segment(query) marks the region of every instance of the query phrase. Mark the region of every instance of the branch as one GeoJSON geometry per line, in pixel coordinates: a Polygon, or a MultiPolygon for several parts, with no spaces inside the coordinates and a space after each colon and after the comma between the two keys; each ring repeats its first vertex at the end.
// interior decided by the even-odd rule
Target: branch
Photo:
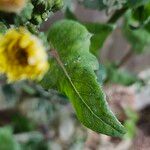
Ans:
{"type": "Polygon", "coordinates": [[[116,11],[111,17],[108,21],[107,23],[114,23],[123,15],[124,15],[128,8],[126,7],[127,8],[123,8],[121,9],[116,11]]]}
{"type": "Polygon", "coordinates": [[[134,53],[133,52],[131,48],[120,61],[118,65],[118,68],[122,67],[125,63],[127,63],[129,59],[133,56],[134,53]]]}

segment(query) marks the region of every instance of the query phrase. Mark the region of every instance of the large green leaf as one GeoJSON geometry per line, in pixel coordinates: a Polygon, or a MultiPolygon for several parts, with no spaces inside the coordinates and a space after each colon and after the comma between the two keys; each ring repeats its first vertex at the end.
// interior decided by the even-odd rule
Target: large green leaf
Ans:
{"type": "Polygon", "coordinates": [[[83,24],[92,35],[91,39],[90,52],[92,52],[97,58],[99,55],[100,51],[99,51],[103,46],[104,43],[107,38],[115,28],[115,26],[111,24],[97,23],[87,22],[83,22],[79,21],[75,15],[71,12],[69,8],[67,8],[65,14],[66,18],[69,19],[78,21],[83,24]]]}
{"type": "Polygon", "coordinates": [[[119,122],[113,114],[108,107],[105,94],[103,92],[102,88],[97,81],[97,78],[94,71],[98,69],[99,65],[97,60],[94,55],[89,52],[90,43],[90,39],[91,35],[84,26],[74,21],[66,20],[58,22],[51,27],[49,34],[49,40],[53,49],[50,54],[53,54],[53,58],[50,59],[50,64],[51,66],[49,71],[41,83],[45,88],[50,88],[52,87],[57,89],[63,93],[67,95],[76,111],[79,120],[87,127],[97,132],[113,136],[122,136],[125,132],[124,128],[119,122]]]}

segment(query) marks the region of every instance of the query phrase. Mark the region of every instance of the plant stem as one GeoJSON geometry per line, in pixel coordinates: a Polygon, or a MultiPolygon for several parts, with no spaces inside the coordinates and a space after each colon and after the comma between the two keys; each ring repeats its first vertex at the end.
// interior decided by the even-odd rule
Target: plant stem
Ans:
{"type": "MultiPolygon", "coordinates": [[[[123,8],[119,10],[116,11],[108,21],[108,23],[115,23],[121,16],[125,14],[125,13],[128,9],[128,7],[124,7],[126,8],[123,8]]],[[[133,55],[133,52],[131,48],[120,61],[118,65],[118,68],[122,67],[133,55]]]]}
{"type": "Polygon", "coordinates": [[[125,55],[124,57],[123,55],[123,57],[120,61],[118,65],[118,68],[122,67],[126,62],[127,64],[127,61],[133,56],[133,52],[131,48],[125,55]]]}
{"type": "Polygon", "coordinates": [[[126,7],[124,8],[123,8],[119,10],[116,11],[108,21],[107,23],[115,23],[123,14],[124,16],[124,14],[127,10],[129,8],[126,7]]]}

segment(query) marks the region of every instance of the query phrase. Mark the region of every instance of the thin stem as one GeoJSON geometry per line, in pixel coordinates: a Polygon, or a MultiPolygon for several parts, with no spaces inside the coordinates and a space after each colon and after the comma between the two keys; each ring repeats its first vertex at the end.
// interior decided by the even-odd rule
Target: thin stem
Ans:
{"type": "Polygon", "coordinates": [[[118,68],[122,67],[125,63],[127,63],[129,59],[133,56],[133,52],[131,48],[125,55],[124,57],[123,55],[123,57],[120,61],[118,65],[118,68]]]}
{"type": "Polygon", "coordinates": [[[115,23],[123,14],[124,16],[125,11],[126,12],[128,8],[122,8],[124,9],[117,10],[108,21],[107,23],[115,23]]]}

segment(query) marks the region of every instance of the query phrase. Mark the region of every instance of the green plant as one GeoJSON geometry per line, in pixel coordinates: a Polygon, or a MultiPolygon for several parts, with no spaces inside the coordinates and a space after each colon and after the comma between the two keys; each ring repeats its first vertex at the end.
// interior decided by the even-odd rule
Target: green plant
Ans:
{"type": "MultiPolygon", "coordinates": [[[[18,85],[16,87],[12,79],[9,79],[8,70],[9,64],[5,66],[3,60],[7,63],[8,57],[17,62],[18,63],[22,62],[24,64],[16,64],[27,68],[30,64],[31,70],[27,71],[24,73],[20,74],[20,80],[28,79],[36,79],[35,75],[40,76],[40,80],[36,80],[34,83],[25,81],[16,84],[22,84],[21,85],[21,90],[28,95],[35,95],[44,99],[50,99],[51,95],[46,92],[45,90],[54,89],[67,96],[72,104],[81,123],[87,127],[97,132],[112,136],[121,137],[126,133],[125,129],[110,110],[106,101],[106,97],[101,85],[111,82],[122,84],[127,86],[137,82],[143,83],[143,81],[137,77],[125,71],[120,70],[120,67],[131,57],[133,53],[141,53],[145,51],[150,44],[150,31],[149,27],[150,21],[150,0],[124,0],[120,1],[116,0],[112,4],[110,0],[95,0],[91,2],[90,0],[79,1],[80,4],[91,9],[105,10],[109,13],[112,14],[109,20],[105,23],[99,23],[83,22],[78,19],[65,2],[66,6],[65,13],[66,19],[56,22],[51,26],[50,26],[48,31],[42,32],[40,30],[41,24],[49,18],[56,11],[63,8],[63,0],[29,0],[23,8],[19,12],[14,10],[10,13],[0,8],[0,31],[1,35],[0,38],[2,41],[0,45],[0,72],[7,75],[11,85],[7,86],[12,94],[17,89],[18,85]],[[120,18],[124,18],[123,21],[122,30],[124,35],[131,44],[130,52],[119,62],[117,61],[113,63],[109,62],[103,66],[98,61],[100,53],[100,50],[108,36],[117,28],[117,22],[120,18]],[[24,32],[41,40],[44,48],[47,55],[48,59],[49,66],[49,70],[45,68],[43,72],[47,72],[44,76],[38,72],[38,64],[34,69],[35,73],[34,78],[31,77],[33,64],[37,57],[40,57],[41,53],[28,63],[30,56],[34,56],[34,52],[31,54],[24,45],[20,44],[23,33],[20,34],[20,27],[24,28],[24,32]],[[16,46],[14,43],[8,47],[5,39],[8,39],[7,33],[11,30],[16,30],[12,33],[18,34],[19,39],[16,46]],[[10,47],[15,50],[13,59],[10,56],[10,47]],[[18,51],[22,48],[24,53],[19,54],[19,59],[18,57],[18,51]],[[4,52],[8,49],[8,55],[4,52]],[[42,85],[43,89],[40,87],[37,85],[42,85]]],[[[19,80],[14,74],[14,80],[19,80]]],[[[11,38],[7,43],[12,43],[11,38]]],[[[4,75],[2,81],[6,81],[4,75]]],[[[19,103],[17,99],[15,105],[19,103]]],[[[13,64],[11,63],[12,69],[13,70],[13,64]]],[[[69,0],[68,4],[72,4],[69,0]]],[[[6,86],[5,91],[7,91],[6,86]]]]}

